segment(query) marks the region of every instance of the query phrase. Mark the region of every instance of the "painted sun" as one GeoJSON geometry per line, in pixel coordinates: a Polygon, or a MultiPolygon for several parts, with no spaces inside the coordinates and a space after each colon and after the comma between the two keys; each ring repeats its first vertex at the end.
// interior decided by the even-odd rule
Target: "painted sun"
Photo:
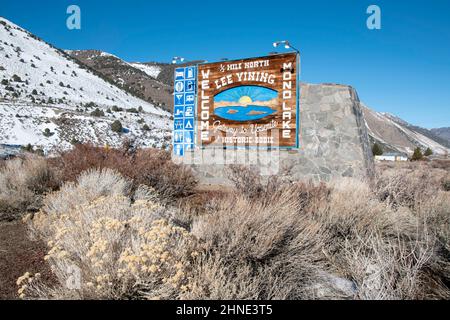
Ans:
{"type": "Polygon", "coordinates": [[[253,102],[251,98],[250,97],[245,95],[245,96],[240,97],[239,102],[239,103],[243,105],[247,105],[253,102]]]}

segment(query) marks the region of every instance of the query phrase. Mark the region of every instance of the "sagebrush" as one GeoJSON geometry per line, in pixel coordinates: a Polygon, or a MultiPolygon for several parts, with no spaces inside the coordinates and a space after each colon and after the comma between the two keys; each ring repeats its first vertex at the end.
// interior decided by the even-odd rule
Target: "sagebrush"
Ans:
{"type": "Polygon", "coordinates": [[[66,183],[60,191],[47,197],[43,209],[33,217],[26,217],[34,236],[46,240],[50,250],[45,258],[50,264],[58,282],[49,286],[42,283],[33,275],[29,274],[18,280],[19,293],[23,298],[96,299],[179,298],[188,287],[187,271],[190,261],[195,254],[194,247],[190,245],[192,237],[186,230],[169,223],[169,217],[162,206],[158,204],[153,190],[146,187],[138,188],[134,193],[132,202],[129,194],[131,183],[109,168],[98,171],[88,171],[80,175],[76,183],[66,183]],[[75,269],[80,271],[80,282],[73,288],[67,288],[67,282],[75,269]]]}
{"type": "Polygon", "coordinates": [[[48,163],[44,158],[29,156],[23,159],[17,159],[5,161],[0,168],[0,219],[2,213],[12,219],[25,211],[29,208],[32,209],[40,207],[43,194],[57,188],[60,183],[56,173],[49,167],[48,163]]]}
{"type": "MultiPolygon", "coordinates": [[[[364,182],[348,178],[338,179],[329,183],[295,182],[283,181],[274,176],[264,180],[246,168],[230,168],[230,174],[235,186],[229,189],[195,191],[194,182],[180,192],[172,188],[166,191],[156,183],[125,172],[129,169],[111,170],[101,161],[121,163],[123,158],[132,159],[139,153],[104,155],[105,150],[92,149],[84,153],[88,159],[75,163],[66,159],[60,170],[76,177],[63,185],[60,190],[48,195],[40,212],[27,218],[32,235],[45,240],[49,247],[47,259],[57,279],[56,283],[46,284],[37,275],[27,274],[18,281],[20,294],[25,298],[72,299],[391,299],[449,299],[450,249],[450,193],[445,188],[448,171],[426,163],[382,168],[374,181],[364,182]],[[81,269],[82,280],[79,289],[69,289],[66,284],[72,265],[81,269]]],[[[168,172],[149,169],[164,178],[168,172]]],[[[146,155],[143,159],[154,159],[154,154],[146,155]]]]}

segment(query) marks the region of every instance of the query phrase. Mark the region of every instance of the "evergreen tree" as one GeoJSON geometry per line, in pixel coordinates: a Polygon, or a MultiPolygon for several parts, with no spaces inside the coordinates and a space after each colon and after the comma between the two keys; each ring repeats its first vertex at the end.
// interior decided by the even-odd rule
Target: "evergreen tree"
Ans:
{"type": "Polygon", "coordinates": [[[98,108],[97,108],[89,114],[92,116],[97,117],[103,117],[105,115],[103,111],[98,108]]]}
{"type": "Polygon", "coordinates": [[[135,108],[131,108],[126,110],[128,111],[126,112],[135,113],[139,113],[139,111],[135,108]]]}
{"type": "Polygon", "coordinates": [[[21,149],[24,151],[29,152],[33,152],[33,148],[31,144],[27,144],[26,146],[22,146],[21,149]]]}
{"type": "Polygon", "coordinates": [[[422,159],[423,157],[423,155],[421,150],[418,146],[414,151],[413,155],[411,159],[413,161],[418,161],[422,159]]]}
{"type": "Polygon", "coordinates": [[[114,121],[111,125],[111,130],[114,132],[121,133],[123,129],[121,122],[118,120],[114,121]]]}
{"type": "Polygon", "coordinates": [[[374,156],[379,156],[383,154],[383,150],[382,150],[381,146],[376,143],[375,143],[372,148],[372,152],[374,156]]]}
{"type": "Polygon", "coordinates": [[[53,134],[50,130],[49,128],[45,128],[44,132],[43,133],[44,136],[47,137],[51,137],[53,134]]]}
{"type": "Polygon", "coordinates": [[[428,147],[425,152],[424,155],[427,156],[431,156],[433,153],[433,151],[428,147]]]}

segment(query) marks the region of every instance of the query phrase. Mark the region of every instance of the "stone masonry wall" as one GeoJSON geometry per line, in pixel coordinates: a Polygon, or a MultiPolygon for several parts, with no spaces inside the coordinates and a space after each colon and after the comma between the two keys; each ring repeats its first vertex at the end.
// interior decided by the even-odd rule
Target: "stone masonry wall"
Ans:
{"type": "Polygon", "coordinates": [[[254,150],[216,150],[211,152],[219,153],[226,164],[219,164],[209,156],[199,159],[199,152],[195,152],[185,158],[189,162],[193,162],[192,167],[203,184],[229,184],[230,182],[227,178],[227,164],[243,163],[235,160],[240,157],[253,158],[258,157],[258,164],[252,166],[266,176],[272,168],[274,174],[288,175],[291,180],[301,180],[328,181],[338,177],[355,177],[361,179],[366,179],[372,177],[374,173],[374,164],[364,118],[357,93],[352,87],[343,85],[325,84],[316,85],[310,84],[301,84],[300,113],[300,128],[299,132],[300,150],[280,150],[275,152],[278,162],[274,165],[274,152],[258,151],[254,150]]]}

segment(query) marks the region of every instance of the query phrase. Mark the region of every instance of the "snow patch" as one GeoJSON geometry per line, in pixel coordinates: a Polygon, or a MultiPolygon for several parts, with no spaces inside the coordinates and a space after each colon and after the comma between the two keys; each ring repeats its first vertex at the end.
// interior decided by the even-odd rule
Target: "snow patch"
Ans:
{"type": "Polygon", "coordinates": [[[151,77],[156,79],[160,73],[161,72],[161,68],[159,66],[155,66],[138,63],[130,63],[131,66],[138,69],[142,71],[151,77]]]}

